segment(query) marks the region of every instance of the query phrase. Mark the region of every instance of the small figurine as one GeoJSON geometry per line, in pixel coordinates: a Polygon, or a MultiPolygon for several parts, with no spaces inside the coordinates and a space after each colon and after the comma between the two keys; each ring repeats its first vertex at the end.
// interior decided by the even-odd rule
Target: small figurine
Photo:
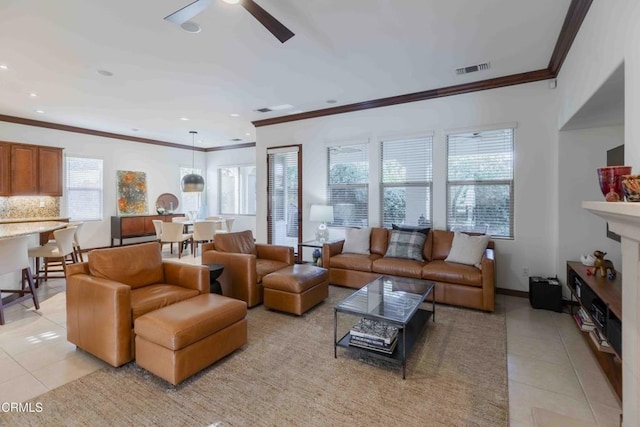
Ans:
{"type": "Polygon", "coordinates": [[[594,277],[598,277],[598,271],[602,277],[611,280],[615,279],[616,275],[617,274],[612,262],[609,260],[604,259],[604,257],[607,253],[597,250],[593,254],[596,259],[594,263],[594,271],[593,273],[594,277]]]}

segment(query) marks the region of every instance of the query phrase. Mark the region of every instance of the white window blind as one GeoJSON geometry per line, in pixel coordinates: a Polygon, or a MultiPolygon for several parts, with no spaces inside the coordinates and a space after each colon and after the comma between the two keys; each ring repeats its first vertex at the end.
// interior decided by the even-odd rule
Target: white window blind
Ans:
{"type": "Polygon", "coordinates": [[[286,149],[268,150],[268,238],[270,244],[285,245],[297,248],[299,224],[299,155],[299,147],[287,147],[286,149]]]}
{"type": "MultiPolygon", "coordinates": [[[[202,192],[181,192],[181,204],[180,208],[181,212],[186,214],[190,212],[198,212],[201,204],[201,198],[202,192]]],[[[180,176],[181,180],[185,175],[191,174],[195,174],[202,175],[201,168],[180,167],[180,176]]]]}
{"type": "Polygon", "coordinates": [[[514,129],[502,129],[469,133],[449,134],[447,141],[448,147],[447,220],[448,228],[452,230],[482,232],[493,236],[509,238],[513,237],[513,209],[514,129]]]}
{"type": "Polygon", "coordinates": [[[362,144],[335,146],[328,147],[328,175],[327,204],[334,206],[334,222],[330,225],[337,226],[367,227],[369,222],[368,217],[368,187],[369,175],[368,144],[362,144]]]}
{"type": "Polygon", "coordinates": [[[381,153],[382,181],[381,185],[382,219],[383,227],[389,228],[394,224],[402,224],[420,226],[432,226],[432,136],[419,137],[381,141],[381,153]]]}
{"type": "Polygon", "coordinates": [[[255,215],[256,211],[256,168],[253,164],[252,166],[235,166],[221,167],[219,170],[219,183],[220,187],[219,198],[219,210],[220,214],[251,215],[255,215]]]}
{"type": "Polygon", "coordinates": [[[103,159],[66,156],[66,190],[65,194],[67,215],[74,221],[103,220],[103,159]]]}

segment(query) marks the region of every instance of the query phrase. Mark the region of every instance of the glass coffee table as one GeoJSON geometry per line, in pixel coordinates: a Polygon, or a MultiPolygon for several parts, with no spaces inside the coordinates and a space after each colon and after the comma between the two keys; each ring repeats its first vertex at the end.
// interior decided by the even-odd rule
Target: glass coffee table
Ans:
{"type": "Polygon", "coordinates": [[[435,283],[425,280],[395,277],[391,276],[380,276],[338,304],[334,308],[334,357],[337,358],[337,346],[343,347],[351,351],[362,353],[398,364],[402,365],[403,380],[405,378],[406,360],[427,322],[431,317],[435,323],[435,302],[433,297],[430,311],[420,308],[426,297],[433,294],[435,283]],[[365,320],[357,323],[384,327],[385,331],[397,329],[397,338],[389,341],[395,341],[395,345],[382,349],[376,346],[384,346],[382,334],[378,337],[375,332],[367,333],[353,333],[359,337],[354,338],[356,344],[352,344],[352,337],[351,330],[339,339],[337,329],[338,313],[342,313],[359,316],[365,320]]]}

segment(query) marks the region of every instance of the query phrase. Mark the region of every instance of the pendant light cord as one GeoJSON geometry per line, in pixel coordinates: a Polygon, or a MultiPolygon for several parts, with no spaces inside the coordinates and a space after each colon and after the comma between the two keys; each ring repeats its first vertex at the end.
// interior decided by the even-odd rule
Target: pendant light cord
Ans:
{"type": "Polygon", "coordinates": [[[192,135],[192,169],[191,174],[194,174],[195,172],[195,136],[197,133],[197,131],[190,131],[190,132],[192,135]]]}

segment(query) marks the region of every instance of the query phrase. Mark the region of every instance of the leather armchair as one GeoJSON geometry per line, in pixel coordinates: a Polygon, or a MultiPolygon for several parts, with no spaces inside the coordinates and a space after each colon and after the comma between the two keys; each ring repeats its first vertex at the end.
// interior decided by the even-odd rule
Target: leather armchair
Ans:
{"type": "Polygon", "coordinates": [[[94,250],[90,252],[89,261],[68,266],[66,292],[67,318],[67,340],[115,367],[120,366],[134,359],[134,338],[133,329],[135,319],[153,310],[209,292],[209,270],[203,266],[184,264],[162,260],[160,245],[157,241],[138,245],[94,250]]]}
{"type": "Polygon", "coordinates": [[[223,295],[247,302],[248,307],[253,307],[263,302],[263,296],[262,279],[265,275],[289,266],[293,265],[295,260],[293,248],[288,246],[261,244],[256,244],[251,231],[247,230],[240,232],[235,232],[215,235],[214,242],[202,244],[202,264],[224,264],[224,271],[218,280],[221,284],[223,295]]]}

